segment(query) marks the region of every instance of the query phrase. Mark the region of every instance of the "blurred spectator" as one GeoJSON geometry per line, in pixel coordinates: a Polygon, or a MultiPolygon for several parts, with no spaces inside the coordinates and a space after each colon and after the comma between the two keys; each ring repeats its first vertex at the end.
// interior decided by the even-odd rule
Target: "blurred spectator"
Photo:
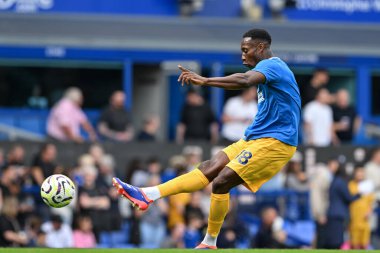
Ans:
{"type": "MultiPolygon", "coordinates": [[[[18,198],[21,196],[19,196],[21,192],[21,182],[19,173],[17,168],[16,168],[12,166],[8,166],[3,169],[2,174],[0,178],[0,190],[1,196],[0,200],[2,201],[4,198],[9,197],[14,197],[18,198]]],[[[1,203],[0,207],[4,206],[1,203]]]]}
{"type": "Polygon", "coordinates": [[[28,239],[25,233],[21,229],[20,224],[17,219],[18,209],[18,202],[17,198],[13,197],[8,197],[3,199],[2,213],[0,217],[0,246],[3,247],[11,247],[11,246],[15,247],[24,246],[28,244],[28,239]]]}
{"type": "Polygon", "coordinates": [[[28,247],[41,247],[45,246],[45,235],[41,229],[42,225],[42,219],[36,216],[29,216],[26,223],[25,230],[26,234],[29,239],[28,247]]]}
{"type": "Polygon", "coordinates": [[[110,200],[108,196],[108,192],[105,187],[97,186],[95,183],[97,176],[97,171],[93,166],[88,166],[83,168],[84,181],[83,186],[79,187],[78,191],[79,209],[82,213],[90,216],[94,227],[95,236],[99,236],[99,233],[107,228],[108,224],[107,225],[108,219],[99,219],[99,217],[105,217],[107,212],[110,207],[110,200]]]}
{"type": "Polygon", "coordinates": [[[203,152],[202,148],[200,146],[196,146],[190,145],[192,146],[185,146],[182,152],[186,160],[186,168],[188,172],[194,169],[200,164],[202,160],[203,152]]]}
{"type": "Polygon", "coordinates": [[[116,91],[111,95],[110,102],[108,107],[102,111],[99,121],[98,126],[98,130],[102,136],[108,140],[118,141],[123,142],[131,141],[133,138],[133,129],[131,125],[131,117],[129,113],[125,108],[125,104],[126,96],[123,91],[116,91]]]}
{"type": "Polygon", "coordinates": [[[218,139],[218,124],[210,106],[206,104],[203,97],[194,90],[190,90],[187,94],[186,100],[186,104],[183,106],[181,114],[180,122],[177,127],[176,139],[177,143],[182,143],[186,140],[187,141],[202,140],[208,140],[212,143],[216,143],[218,139]]]}
{"type": "Polygon", "coordinates": [[[164,170],[162,174],[162,182],[166,182],[174,178],[175,178],[176,175],[178,171],[182,170],[186,170],[186,160],[184,156],[180,155],[173,155],[169,160],[169,167],[164,170]]]}
{"type": "Polygon", "coordinates": [[[252,243],[251,247],[262,248],[284,248],[286,247],[285,243],[287,236],[286,232],[282,230],[283,219],[278,215],[276,209],[271,207],[267,207],[262,211],[261,220],[261,224],[258,232],[252,243]]]}
{"type": "Polygon", "coordinates": [[[286,170],[285,187],[289,189],[301,192],[305,192],[309,190],[308,178],[302,169],[302,155],[300,152],[296,152],[286,166],[286,170]]]}
{"type": "Polygon", "coordinates": [[[162,248],[184,248],[184,242],[183,240],[185,232],[186,226],[183,224],[178,224],[170,230],[170,237],[165,240],[162,246],[162,248]]]}
{"type": "Polygon", "coordinates": [[[95,132],[93,128],[81,108],[83,100],[83,96],[81,90],[75,87],[67,88],[63,98],[54,105],[47,120],[47,132],[50,137],[56,140],[65,141],[83,142],[80,132],[81,125],[88,134],[91,141],[95,141],[97,137],[95,132]]]}
{"type": "Polygon", "coordinates": [[[202,235],[200,231],[204,224],[203,218],[195,213],[191,213],[188,217],[186,223],[186,229],[184,235],[184,242],[185,248],[195,248],[202,240],[202,235]]]}
{"type": "MultiPolygon", "coordinates": [[[[352,249],[367,249],[370,243],[371,229],[369,220],[371,216],[374,199],[374,194],[367,194],[369,195],[364,195],[358,199],[352,202],[350,206],[350,223],[349,227],[350,235],[350,244],[352,249]]],[[[352,195],[359,193],[360,184],[366,184],[365,176],[365,172],[363,167],[359,167],[355,169],[354,174],[353,180],[349,181],[349,190],[352,195]]]]}
{"type": "Polygon", "coordinates": [[[73,235],[71,227],[67,224],[63,223],[63,222],[62,218],[58,215],[53,215],[50,220],[42,225],[42,230],[45,234],[46,235],[45,244],[47,247],[56,248],[64,248],[73,247],[73,235]]]}
{"type": "Polygon", "coordinates": [[[206,218],[201,207],[202,194],[204,194],[201,192],[194,192],[191,194],[191,198],[190,201],[185,207],[185,219],[188,224],[191,216],[196,216],[202,220],[202,226],[205,225],[205,220],[206,218]]]}
{"type": "Polygon", "coordinates": [[[168,221],[168,225],[169,229],[171,229],[176,226],[179,225],[185,225],[185,209],[186,205],[190,202],[191,197],[191,193],[181,193],[169,197],[169,206],[168,221]]]}
{"type": "Polygon", "coordinates": [[[0,169],[4,167],[5,163],[4,151],[1,147],[0,149],[0,169]]]}
{"type": "MultiPolygon", "coordinates": [[[[147,211],[142,213],[140,219],[141,244],[141,247],[146,248],[159,248],[165,238],[166,232],[166,227],[164,219],[168,211],[168,206],[164,199],[160,199],[152,204],[147,211]]],[[[153,175],[149,177],[149,181],[147,186],[151,186],[158,185],[161,181],[159,175],[153,175]]]]}
{"type": "Polygon", "coordinates": [[[241,8],[243,17],[245,17],[253,21],[257,21],[261,20],[263,13],[263,7],[256,3],[256,1],[248,0],[241,0],[241,8]]]}
{"type": "Polygon", "coordinates": [[[94,164],[98,169],[100,166],[100,164],[102,159],[105,154],[103,147],[99,144],[92,144],[90,147],[88,152],[89,154],[93,159],[94,164]]]}
{"type": "Polygon", "coordinates": [[[184,17],[188,17],[192,16],[195,12],[199,11],[203,8],[204,0],[178,0],[179,4],[179,7],[180,15],[184,17]]]}
{"type": "Polygon", "coordinates": [[[88,216],[82,215],[77,218],[77,225],[76,223],[77,228],[74,230],[73,235],[73,247],[78,248],[92,248],[96,247],[96,241],[95,236],[92,230],[92,227],[93,229],[91,218],[88,216]]]}
{"type": "Polygon", "coordinates": [[[323,245],[323,248],[330,249],[339,249],[342,245],[344,241],[345,223],[349,218],[349,204],[360,197],[360,194],[352,195],[350,194],[347,181],[345,179],[345,174],[344,169],[340,166],[335,166],[334,168],[330,168],[330,171],[334,174],[329,188],[329,206],[327,210],[327,220],[325,238],[325,245],[323,245]]]}
{"type": "Polygon", "coordinates": [[[333,127],[333,115],[332,110],[328,104],[329,103],[330,95],[327,89],[324,88],[317,91],[316,99],[306,105],[304,109],[304,128],[306,140],[306,144],[320,147],[329,146],[332,142],[336,143],[336,136],[333,127]]]}
{"type": "Polygon", "coordinates": [[[378,148],[374,150],[374,151],[369,162],[365,164],[365,177],[372,182],[375,188],[375,196],[377,201],[380,201],[380,148],[378,148]]]}
{"type": "Polygon", "coordinates": [[[116,176],[114,168],[115,168],[115,163],[113,157],[110,155],[104,155],[101,159],[99,163],[99,173],[97,177],[96,184],[97,188],[103,188],[107,190],[107,194],[110,200],[110,207],[107,213],[102,217],[106,220],[107,226],[103,227],[108,231],[115,231],[120,229],[122,220],[121,221],[121,216],[119,208],[119,195],[117,194],[117,190],[113,187],[112,182],[112,178],[116,176]]]}
{"type": "Polygon", "coordinates": [[[56,158],[57,152],[56,147],[55,145],[50,143],[45,143],[41,148],[39,152],[34,158],[34,160],[32,164],[32,174],[33,180],[35,185],[39,185],[40,186],[45,179],[50,176],[54,174],[59,174],[63,173],[63,168],[59,167],[56,163],[56,158]]]}
{"type": "Polygon", "coordinates": [[[307,85],[302,85],[300,86],[301,92],[300,92],[302,100],[303,106],[307,105],[307,104],[316,99],[318,92],[321,88],[326,88],[330,78],[328,71],[325,69],[321,69],[321,68],[315,70],[309,84],[307,85]]]}
{"type": "Polygon", "coordinates": [[[22,167],[26,164],[24,162],[25,154],[25,150],[23,146],[17,144],[13,146],[12,147],[8,153],[7,156],[4,166],[13,166],[22,167]]]}
{"type": "Polygon", "coordinates": [[[138,135],[137,139],[140,141],[145,141],[147,142],[152,141],[156,141],[157,139],[156,135],[160,127],[160,118],[156,115],[150,115],[146,117],[143,122],[143,127],[139,134],[138,135]]]}
{"type": "Polygon", "coordinates": [[[242,91],[240,96],[233,97],[227,100],[226,104],[225,104],[222,118],[223,124],[222,133],[222,137],[229,142],[233,142],[237,141],[243,137],[246,129],[252,122],[257,113],[257,104],[256,100],[257,92],[257,87],[252,87],[242,91]]]}
{"type": "Polygon", "coordinates": [[[315,246],[317,249],[324,248],[326,244],[326,235],[327,211],[329,204],[329,189],[334,173],[338,170],[339,166],[338,160],[334,158],[329,160],[326,166],[322,164],[317,165],[314,172],[310,177],[310,202],[312,214],[314,220],[316,224],[316,233],[315,235],[316,239],[315,246]]]}
{"type": "Polygon", "coordinates": [[[350,98],[349,94],[347,90],[341,89],[336,94],[336,104],[333,108],[334,126],[336,134],[338,138],[341,143],[350,143],[353,139],[354,135],[358,132],[361,124],[361,119],[357,114],[355,109],[350,104],[350,98]]]}
{"type": "Polygon", "coordinates": [[[129,163],[128,168],[126,175],[127,180],[131,182],[130,183],[139,187],[143,187],[143,186],[147,185],[147,181],[149,177],[149,175],[144,166],[144,164],[142,160],[138,158],[135,158],[129,163]]]}

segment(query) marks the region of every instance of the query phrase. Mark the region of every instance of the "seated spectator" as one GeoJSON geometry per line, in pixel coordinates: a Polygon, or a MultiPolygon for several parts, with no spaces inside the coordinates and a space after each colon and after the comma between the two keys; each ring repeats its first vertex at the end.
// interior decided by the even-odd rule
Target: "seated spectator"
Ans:
{"type": "MultiPolygon", "coordinates": [[[[361,196],[358,200],[353,201],[350,205],[350,222],[349,226],[350,238],[350,244],[352,249],[367,249],[370,244],[371,231],[370,224],[370,217],[373,211],[374,194],[369,194],[361,196]]],[[[365,172],[363,167],[357,167],[354,172],[353,180],[350,181],[348,186],[351,194],[354,195],[359,193],[359,188],[362,184],[366,183],[365,176],[365,172]]]]}
{"type": "Polygon", "coordinates": [[[304,128],[305,134],[306,144],[321,147],[330,146],[333,142],[335,145],[337,141],[333,126],[333,117],[332,110],[329,105],[330,94],[327,89],[320,89],[317,94],[316,99],[306,105],[304,109],[304,128]]]}
{"type": "MultiPolygon", "coordinates": [[[[141,246],[141,247],[146,248],[159,248],[163,242],[165,238],[166,232],[166,227],[164,218],[168,211],[168,206],[166,202],[162,199],[161,199],[153,203],[147,211],[142,213],[140,219],[141,246]]],[[[147,186],[153,186],[159,184],[161,181],[159,175],[151,175],[147,186]]]]}
{"type": "Polygon", "coordinates": [[[261,225],[257,234],[252,243],[252,247],[261,248],[286,248],[285,242],[287,238],[287,234],[282,228],[283,221],[281,217],[279,217],[276,210],[272,207],[268,207],[262,211],[261,220],[261,225]]]}
{"type": "Polygon", "coordinates": [[[56,140],[63,141],[72,141],[80,143],[84,141],[80,133],[81,126],[89,135],[90,140],[93,141],[97,140],[96,134],[87,117],[82,110],[81,107],[83,100],[83,96],[81,90],[75,87],[70,87],[72,88],[67,89],[64,95],[64,97],[55,104],[50,113],[47,120],[47,132],[50,137],[56,140]]]}
{"type": "Polygon", "coordinates": [[[99,121],[98,126],[98,130],[101,135],[108,140],[124,142],[131,141],[133,138],[133,129],[131,123],[131,117],[129,113],[125,108],[125,104],[126,96],[124,92],[120,91],[115,91],[111,96],[109,106],[102,111],[99,121]]]}
{"type": "MultiPolygon", "coordinates": [[[[7,197],[14,197],[19,198],[20,196],[22,185],[20,174],[18,169],[12,166],[8,166],[3,169],[2,174],[0,178],[0,196],[1,194],[0,201],[2,202],[3,199],[7,197]]],[[[2,207],[3,206],[1,202],[0,207],[2,207]]]]}
{"type": "Polygon", "coordinates": [[[257,104],[256,100],[257,94],[257,87],[252,87],[243,91],[240,96],[233,97],[228,99],[224,107],[222,119],[223,123],[222,133],[221,134],[223,138],[229,142],[235,142],[242,138],[246,129],[253,121],[257,113],[257,104]]]}
{"type": "Polygon", "coordinates": [[[20,166],[24,166],[25,164],[24,160],[25,158],[25,150],[23,146],[19,145],[14,145],[9,152],[7,157],[6,164],[7,165],[20,166]]]}
{"type": "Polygon", "coordinates": [[[311,102],[315,100],[318,93],[320,89],[325,88],[327,88],[330,78],[329,72],[325,69],[320,68],[315,70],[309,84],[307,85],[301,85],[300,88],[301,92],[300,92],[302,100],[302,106],[304,106],[311,102]]]}
{"type": "Polygon", "coordinates": [[[355,109],[350,104],[350,98],[349,94],[347,90],[341,89],[336,94],[336,102],[335,106],[333,106],[334,128],[339,141],[342,143],[351,143],[355,134],[358,132],[361,124],[361,119],[357,114],[355,109]]]}
{"type": "Polygon", "coordinates": [[[54,144],[48,143],[43,145],[39,152],[34,158],[34,160],[32,164],[32,174],[33,180],[35,185],[41,185],[44,180],[48,177],[54,174],[62,174],[63,172],[63,168],[58,166],[56,163],[56,158],[57,152],[56,147],[54,144]]]}
{"type": "Polygon", "coordinates": [[[63,222],[62,218],[58,215],[53,215],[50,220],[42,225],[42,230],[45,234],[45,244],[47,247],[54,248],[64,248],[73,247],[73,236],[71,227],[67,224],[63,223],[63,222]]]}
{"type": "Polygon", "coordinates": [[[164,170],[162,174],[162,182],[166,182],[174,178],[179,170],[186,170],[186,166],[187,166],[185,157],[181,155],[173,155],[169,160],[169,167],[164,170]]]}
{"type": "Polygon", "coordinates": [[[195,91],[194,90],[190,90],[187,95],[185,104],[182,109],[181,115],[180,122],[177,127],[176,139],[177,143],[182,143],[185,141],[211,141],[211,143],[216,143],[218,139],[218,124],[210,106],[206,104],[202,96],[195,91]]]}
{"type": "Polygon", "coordinates": [[[42,219],[34,215],[29,217],[28,218],[26,222],[25,231],[27,236],[29,240],[28,247],[41,247],[45,246],[45,235],[41,229],[42,225],[42,219]]]}
{"type": "Polygon", "coordinates": [[[92,228],[93,228],[91,219],[89,216],[81,215],[77,218],[77,220],[76,229],[74,230],[73,235],[73,247],[78,248],[92,248],[96,247],[96,241],[95,236],[92,230],[92,228]]]}
{"type": "Polygon", "coordinates": [[[13,197],[8,197],[3,199],[3,203],[2,212],[0,218],[0,247],[18,247],[27,245],[29,240],[24,232],[20,230],[20,224],[17,219],[18,211],[18,202],[17,198],[13,197]]]}
{"type": "Polygon", "coordinates": [[[150,115],[144,119],[143,126],[143,127],[139,134],[138,135],[137,139],[140,141],[147,141],[145,142],[152,141],[156,141],[157,139],[156,135],[160,127],[160,119],[158,116],[154,115],[150,115]]]}
{"type": "Polygon", "coordinates": [[[104,187],[95,185],[96,180],[98,172],[94,166],[88,166],[83,168],[84,181],[82,186],[78,187],[78,191],[79,209],[82,213],[90,216],[94,227],[94,232],[96,236],[99,236],[99,233],[107,228],[108,224],[108,219],[104,219],[110,207],[110,200],[108,196],[108,189],[104,187]],[[99,219],[100,216],[103,219],[99,219]]]}

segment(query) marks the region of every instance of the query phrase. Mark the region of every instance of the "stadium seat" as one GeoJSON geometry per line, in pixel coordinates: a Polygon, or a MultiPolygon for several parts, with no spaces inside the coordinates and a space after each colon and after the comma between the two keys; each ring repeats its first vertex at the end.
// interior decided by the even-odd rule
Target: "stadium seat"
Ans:
{"type": "Polygon", "coordinates": [[[17,127],[21,128],[25,130],[30,131],[35,133],[44,134],[44,131],[45,127],[41,127],[41,119],[40,119],[36,117],[23,117],[25,118],[20,118],[17,123],[17,127]]]}

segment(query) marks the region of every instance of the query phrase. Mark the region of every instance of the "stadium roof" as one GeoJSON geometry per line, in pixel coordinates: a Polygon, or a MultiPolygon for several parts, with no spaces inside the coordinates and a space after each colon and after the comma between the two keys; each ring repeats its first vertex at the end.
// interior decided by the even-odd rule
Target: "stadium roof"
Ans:
{"type": "Polygon", "coordinates": [[[87,16],[80,15],[36,14],[9,14],[1,13],[0,18],[0,45],[20,45],[29,46],[34,45],[39,46],[52,45],[91,48],[179,50],[218,52],[228,52],[239,53],[240,38],[244,32],[254,27],[268,29],[273,36],[273,50],[278,51],[296,53],[317,53],[327,55],[341,55],[380,56],[380,26],[373,24],[323,23],[301,22],[279,22],[269,21],[255,22],[239,19],[174,18],[164,17],[87,16]]]}

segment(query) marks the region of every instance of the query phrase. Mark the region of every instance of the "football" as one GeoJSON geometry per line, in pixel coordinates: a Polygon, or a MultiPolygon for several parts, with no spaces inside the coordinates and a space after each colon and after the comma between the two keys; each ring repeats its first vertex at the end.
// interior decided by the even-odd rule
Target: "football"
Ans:
{"type": "Polygon", "coordinates": [[[71,179],[64,175],[59,174],[55,174],[45,179],[41,187],[41,196],[44,202],[48,205],[55,208],[59,208],[63,207],[67,205],[71,202],[74,197],[75,193],[75,186],[71,179]]]}

